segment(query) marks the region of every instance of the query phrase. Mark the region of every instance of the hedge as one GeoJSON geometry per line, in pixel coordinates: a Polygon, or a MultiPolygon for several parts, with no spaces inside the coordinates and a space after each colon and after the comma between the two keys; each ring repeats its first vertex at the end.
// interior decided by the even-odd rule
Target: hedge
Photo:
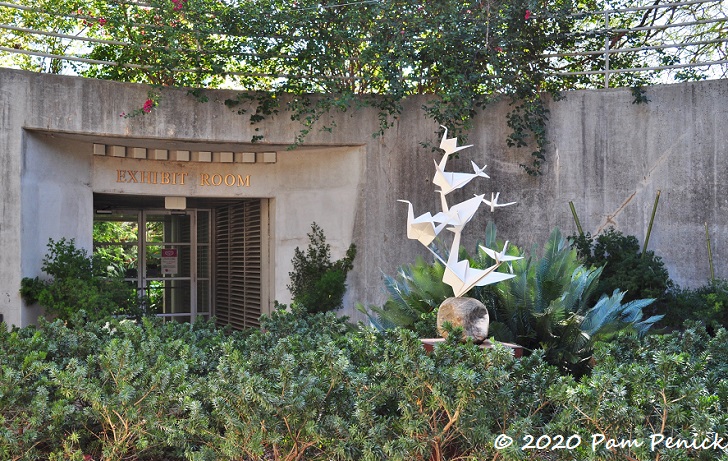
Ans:
{"type": "Polygon", "coordinates": [[[71,323],[42,321],[38,326],[9,330],[0,325],[0,460],[377,460],[502,459],[506,460],[727,459],[728,333],[721,329],[712,337],[698,324],[682,332],[639,339],[627,336],[597,346],[592,373],[577,380],[545,363],[540,352],[517,360],[502,346],[485,352],[472,344],[449,341],[427,355],[414,333],[398,330],[382,333],[361,326],[353,327],[331,313],[306,315],[299,311],[278,310],[262,321],[262,329],[243,332],[220,331],[211,323],[184,324],[146,319],[137,322],[115,320],[71,323]]]}

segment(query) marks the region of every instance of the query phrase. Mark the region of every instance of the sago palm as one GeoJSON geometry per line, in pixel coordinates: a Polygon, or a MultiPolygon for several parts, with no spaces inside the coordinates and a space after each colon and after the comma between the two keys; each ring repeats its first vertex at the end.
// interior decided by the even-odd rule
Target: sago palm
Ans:
{"type": "Polygon", "coordinates": [[[452,289],[442,281],[444,270],[444,266],[438,262],[429,263],[419,256],[415,263],[399,267],[395,277],[384,275],[385,284],[389,298],[382,307],[372,306],[367,310],[360,306],[356,307],[368,316],[373,325],[379,329],[387,329],[398,327],[414,330],[420,335],[429,337],[436,336],[436,324],[437,307],[448,297],[452,296],[452,289]]]}
{"type": "Polygon", "coordinates": [[[583,373],[592,353],[592,346],[596,340],[610,333],[628,328],[642,335],[659,317],[655,316],[642,321],[642,309],[655,300],[643,299],[622,304],[624,293],[616,289],[611,296],[604,295],[595,302],[594,298],[602,268],[587,268],[580,263],[575,250],[571,249],[566,239],[555,228],[546,244],[542,258],[535,257],[535,248],[530,257],[513,263],[513,270],[518,276],[496,286],[500,297],[495,321],[491,324],[491,332],[495,338],[504,341],[513,341],[529,349],[541,348],[545,350],[547,361],[577,375],[583,373]]]}

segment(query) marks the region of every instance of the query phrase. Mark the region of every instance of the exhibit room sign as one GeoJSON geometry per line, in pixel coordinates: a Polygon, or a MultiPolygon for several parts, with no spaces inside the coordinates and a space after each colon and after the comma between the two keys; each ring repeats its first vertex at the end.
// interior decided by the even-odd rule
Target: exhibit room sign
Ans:
{"type": "Polygon", "coordinates": [[[186,172],[143,170],[116,169],[116,183],[125,183],[173,185],[184,185],[195,184],[202,187],[211,186],[236,187],[250,187],[250,175],[209,173],[201,173],[197,174],[186,172]]]}

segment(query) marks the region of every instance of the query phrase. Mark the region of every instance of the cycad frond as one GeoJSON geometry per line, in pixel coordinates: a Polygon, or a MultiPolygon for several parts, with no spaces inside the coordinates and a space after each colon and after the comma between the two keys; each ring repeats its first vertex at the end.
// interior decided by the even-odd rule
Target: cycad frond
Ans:
{"type": "MultiPolygon", "coordinates": [[[[542,347],[546,352],[545,357],[552,363],[577,374],[585,371],[595,341],[606,334],[628,328],[643,334],[659,317],[652,318],[642,321],[642,310],[653,300],[640,300],[622,305],[623,293],[616,291],[610,298],[606,296],[594,303],[593,296],[598,288],[599,278],[603,272],[602,268],[589,267],[582,265],[575,250],[571,249],[566,240],[556,228],[544,246],[543,255],[540,259],[534,256],[535,252],[519,266],[514,266],[517,277],[498,286],[502,299],[497,319],[512,330],[510,336],[526,348],[542,347]]],[[[506,336],[501,330],[495,330],[500,335],[506,336]]]]}
{"type": "Polygon", "coordinates": [[[420,256],[415,263],[399,267],[395,276],[382,275],[389,298],[382,307],[371,307],[365,312],[369,318],[375,317],[374,326],[390,329],[398,326],[409,329],[416,329],[417,323],[430,314],[448,297],[452,296],[451,288],[441,281],[445,268],[438,262],[428,263],[420,256]]]}
{"type": "Polygon", "coordinates": [[[573,272],[568,286],[563,293],[559,301],[563,306],[566,311],[582,314],[590,307],[589,303],[593,293],[597,286],[599,277],[602,272],[602,268],[587,268],[584,266],[578,266],[573,272]]]}
{"type": "Polygon", "coordinates": [[[604,294],[594,307],[587,312],[582,323],[582,330],[587,332],[592,336],[602,333],[607,332],[611,329],[623,327],[629,325],[641,331],[645,330],[660,318],[659,317],[650,322],[649,319],[643,322],[649,322],[644,324],[641,320],[643,314],[642,310],[653,302],[655,299],[646,299],[636,300],[622,305],[622,303],[625,293],[615,289],[613,294],[608,297],[604,294]]]}

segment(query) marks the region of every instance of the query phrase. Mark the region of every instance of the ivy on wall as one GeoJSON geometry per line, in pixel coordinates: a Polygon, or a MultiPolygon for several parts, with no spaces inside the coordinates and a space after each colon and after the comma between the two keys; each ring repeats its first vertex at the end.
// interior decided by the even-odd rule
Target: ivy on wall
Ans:
{"type": "MultiPolygon", "coordinates": [[[[579,85],[577,78],[554,77],[554,62],[545,56],[554,50],[574,48],[577,38],[573,27],[584,18],[574,13],[597,8],[596,1],[554,0],[441,0],[433,3],[410,0],[297,0],[145,0],[16,0],[29,8],[0,8],[0,22],[79,37],[74,43],[52,35],[41,35],[18,31],[0,31],[16,49],[38,48],[55,55],[83,57],[87,62],[40,59],[19,54],[20,67],[60,73],[68,65],[78,74],[88,77],[150,84],[154,88],[148,99],[121,116],[143,115],[154,109],[165,87],[190,88],[190,95],[205,102],[205,88],[241,88],[240,97],[225,101],[226,106],[257,123],[283,111],[303,125],[294,144],[300,144],[311,130],[330,130],[335,127],[326,114],[368,106],[379,110],[379,134],[390,127],[402,109],[402,101],[410,95],[432,95],[422,108],[429,117],[461,136],[471,128],[473,116],[485,106],[505,98],[513,107],[506,121],[512,131],[508,141],[509,146],[533,148],[531,161],[521,166],[530,174],[539,175],[545,158],[547,110],[543,95],[558,96],[558,90],[579,85]]],[[[260,141],[263,136],[256,133],[250,141],[260,141]]]]}

